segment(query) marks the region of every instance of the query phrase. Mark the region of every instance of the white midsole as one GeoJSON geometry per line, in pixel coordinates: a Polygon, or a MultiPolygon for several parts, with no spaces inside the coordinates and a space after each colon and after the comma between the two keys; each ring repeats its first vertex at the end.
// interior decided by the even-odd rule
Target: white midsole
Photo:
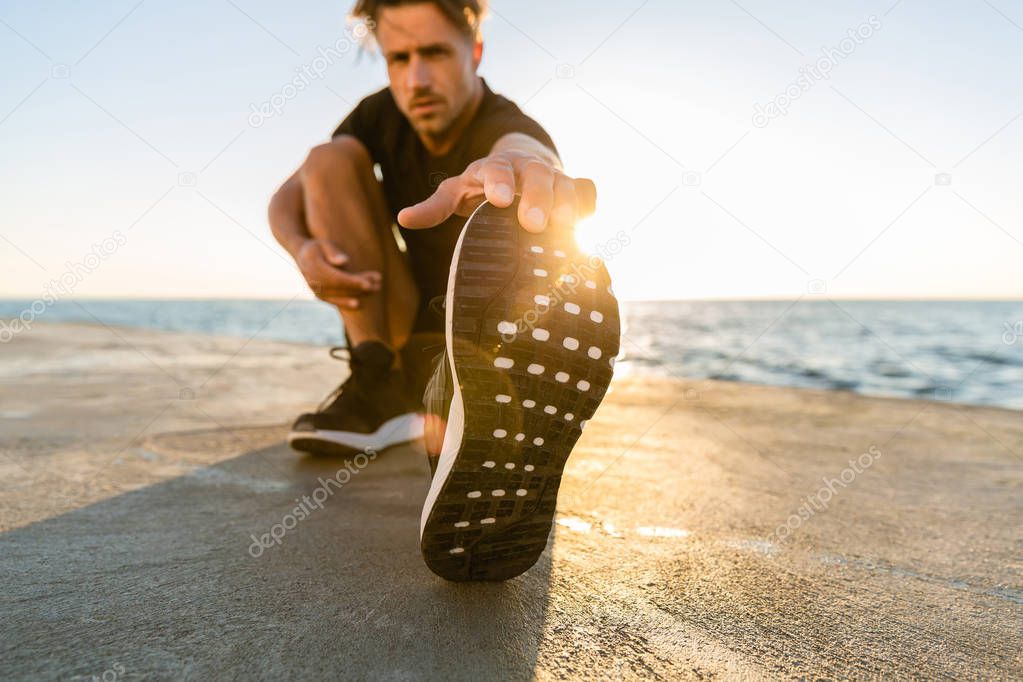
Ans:
{"type": "Polygon", "coordinates": [[[422,438],[424,431],[424,419],[422,415],[409,413],[392,418],[384,423],[374,432],[369,434],[335,430],[292,431],[288,437],[289,444],[299,439],[314,439],[362,450],[370,449],[377,450],[394,445],[422,438]]]}
{"type": "Polygon", "coordinates": [[[420,541],[427,520],[449,474],[459,451],[464,431],[464,406],[454,359],[452,326],[454,306],[453,301],[456,266],[468,226],[480,209],[489,202],[484,201],[469,216],[454,248],[445,298],[445,338],[447,358],[451,373],[453,388],[453,396],[447,419],[443,441],[437,467],[421,514],[420,533],[420,541]]]}

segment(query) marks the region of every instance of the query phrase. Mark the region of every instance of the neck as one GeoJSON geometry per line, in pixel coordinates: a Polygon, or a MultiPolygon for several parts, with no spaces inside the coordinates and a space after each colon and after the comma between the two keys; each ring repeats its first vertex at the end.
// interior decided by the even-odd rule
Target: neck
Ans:
{"type": "Polygon", "coordinates": [[[438,156],[445,154],[451,149],[455,142],[466,128],[478,109],[483,97],[483,89],[481,79],[476,76],[474,92],[465,107],[444,132],[435,136],[420,134],[418,135],[424,146],[431,155],[438,156]]]}

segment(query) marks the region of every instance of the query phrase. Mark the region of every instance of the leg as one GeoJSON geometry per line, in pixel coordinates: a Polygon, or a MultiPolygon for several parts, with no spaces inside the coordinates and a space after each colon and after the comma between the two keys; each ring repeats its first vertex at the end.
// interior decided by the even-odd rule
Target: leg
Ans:
{"type": "Polygon", "coordinates": [[[392,223],[380,185],[374,174],[370,158],[361,144],[352,138],[342,137],[330,143],[314,147],[301,170],[307,226],[313,238],[329,240],[349,256],[347,267],[353,271],[377,270],[382,274],[381,291],[362,298],[359,308],[339,310],[353,346],[368,340],[379,340],[398,351],[409,337],[418,303],[418,291],[393,235],[392,223]]]}

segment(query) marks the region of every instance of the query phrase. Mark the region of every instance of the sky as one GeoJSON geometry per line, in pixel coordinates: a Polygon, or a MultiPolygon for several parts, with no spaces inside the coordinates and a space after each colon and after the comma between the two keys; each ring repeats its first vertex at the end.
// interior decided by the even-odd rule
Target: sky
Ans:
{"type": "MultiPolygon", "coordinates": [[[[638,0],[632,2],[497,0],[484,27],[485,51],[481,72],[493,89],[513,99],[552,133],[569,174],[594,178],[599,190],[598,214],[579,226],[579,242],[605,255],[620,297],[628,299],[785,298],[819,294],[837,298],[1023,298],[1023,200],[1023,2],[1016,0],[813,2],[638,0]]],[[[61,278],[75,297],[311,298],[291,260],[268,233],[265,204],[276,187],[364,96],[387,84],[383,61],[354,47],[345,2],[246,0],[133,0],[84,3],[0,1],[0,297],[35,298],[61,278]]]]}

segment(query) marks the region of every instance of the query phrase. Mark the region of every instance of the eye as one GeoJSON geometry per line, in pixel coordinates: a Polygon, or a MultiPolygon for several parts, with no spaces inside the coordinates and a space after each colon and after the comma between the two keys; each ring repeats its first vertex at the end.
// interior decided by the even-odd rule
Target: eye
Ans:
{"type": "Polygon", "coordinates": [[[431,59],[437,59],[448,55],[448,50],[441,46],[430,46],[432,47],[427,47],[421,50],[420,53],[424,58],[431,59]]]}

